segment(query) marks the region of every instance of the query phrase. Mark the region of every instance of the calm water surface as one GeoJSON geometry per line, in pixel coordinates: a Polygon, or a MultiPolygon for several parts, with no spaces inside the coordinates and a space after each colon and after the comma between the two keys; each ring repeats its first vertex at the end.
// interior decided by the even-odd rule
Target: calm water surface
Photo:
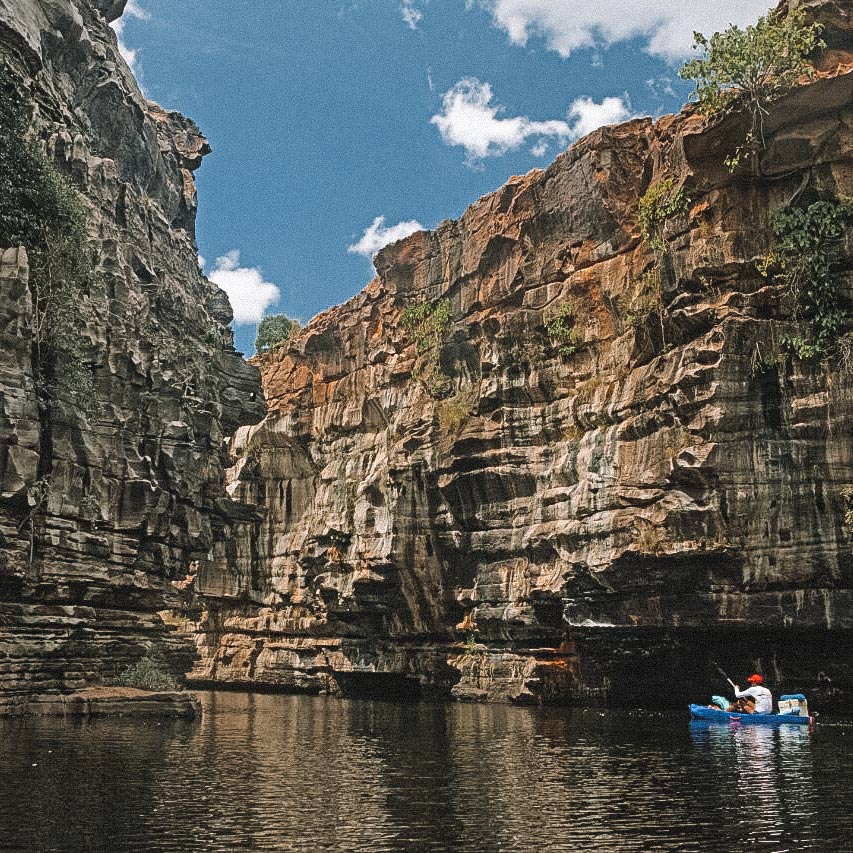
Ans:
{"type": "Polygon", "coordinates": [[[205,713],[201,723],[35,720],[0,722],[0,851],[445,851],[711,851],[749,849],[753,851],[853,851],[853,724],[822,722],[811,735],[798,728],[730,727],[688,723],[686,713],[657,715],[465,705],[413,705],[294,696],[201,693],[205,713]]]}

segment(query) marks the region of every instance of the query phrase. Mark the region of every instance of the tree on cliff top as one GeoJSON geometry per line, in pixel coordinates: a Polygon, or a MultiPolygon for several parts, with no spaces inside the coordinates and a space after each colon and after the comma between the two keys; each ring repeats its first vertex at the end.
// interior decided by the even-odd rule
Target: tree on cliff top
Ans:
{"type": "Polygon", "coordinates": [[[694,93],[700,112],[710,116],[731,107],[743,107],[749,112],[751,123],[746,139],[725,162],[733,171],[745,154],[755,157],[764,146],[763,124],[770,103],[784,95],[804,76],[810,77],[814,71],[807,58],[817,50],[825,48],[825,43],[818,38],[823,27],[818,23],[806,24],[804,10],[798,9],[784,16],[773,11],[760,18],[756,24],[742,29],[734,25],[707,38],[699,32],[694,33],[694,49],[701,48],[705,53],[704,57],[691,60],[680,69],[679,74],[683,79],[696,81],[694,93]]]}
{"type": "Polygon", "coordinates": [[[288,341],[301,327],[299,321],[290,319],[285,314],[277,314],[263,318],[259,325],[255,345],[256,353],[261,354],[266,353],[288,341]]]}

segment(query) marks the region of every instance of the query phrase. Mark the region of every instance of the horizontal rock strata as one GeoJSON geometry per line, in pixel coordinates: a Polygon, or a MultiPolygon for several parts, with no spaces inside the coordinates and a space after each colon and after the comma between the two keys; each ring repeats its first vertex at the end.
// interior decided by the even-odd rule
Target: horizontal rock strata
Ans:
{"type": "Polygon", "coordinates": [[[0,653],[0,711],[26,702],[30,696],[69,692],[110,681],[146,652],[162,657],[164,666],[180,676],[191,666],[193,647],[167,628],[157,613],[178,596],[170,582],[185,575],[189,561],[205,557],[224,533],[234,508],[223,490],[222,442],[235,429],[264,415],[257,372],[233,350],[227,297],[199,271],[194,236],[196,201],[193,174],[210,148],[193,123],[146,100],[119,54],[115,35],[106,22],[120,15],[125,3],[88,0],[0,0],[0,64],[32,101],[32,142],[70,181],[84,202],[89,243],[96,265],[96,281],[81,302],[84,325],[78,332],[94,384],[89,415],[59,396],[46,405],[37,393],[32,357],[33,318],[28,247],[0,246],[0,653]]]}
{"type": "Polygon", "coordinates": [[[192,719],[202,716],[201,703],[193,693],[186,691],[149,691],[133,688],[111,687],[89,687],[73,693],[30,695],[25,701],[8,707],[4,712],[10,716],[38,716],[89,717],[122,716],[192,719]]]}
{"type": "Polygon", "coordinates": [[[795,198],[853,196],[853,80],[841,34],[831,68],[775,106],[767,121],[758,177],[723,165],[745,129],[738,115],[710,121],[692,112],[604,128],[581,140],[547,169],[514,178],[454,220],[385,248],[375,257],[376,278],[354,299],[315,318],[297,338],[258,361],[271,411],[261,424],[236,431],[229,490],[244,512],[199,575],[194,598],[173,620],[197,642],[195,681],[335,692],[428,692],[481,700],[552,701],[649,697],[676,701],[712,685],[708,658],[768,673],[775,686],[813,690],[825,700],[853,688],[850,667],[829,656],[853,631],[851,539],[844,492],[853,482],[853,381],[848,371],[786,356],[779,340],[797,329],[781,284],[758,269],[770,250],[769,216],[795,198]],[[662,259],[639,239],[638,199],[665,177],[686,188],[689,210],[667,221],[662,259]],[[447,387],[430,387],[433,365],[403,321],[408,305],[446,298],[452,318],[437,361],[447,387]],[[562,310],[576,331],[564,352],[546,327],[562,310]],[[660,281],[663,317],[639,303],[655,280],[660,281]]]}

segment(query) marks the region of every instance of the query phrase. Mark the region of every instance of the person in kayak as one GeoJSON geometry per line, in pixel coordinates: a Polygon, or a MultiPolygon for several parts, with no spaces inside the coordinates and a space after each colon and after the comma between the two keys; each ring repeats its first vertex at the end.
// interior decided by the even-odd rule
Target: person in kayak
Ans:
{"type": "Polygon", "coordinates": [[[756,673],[749,676],[747,680],[751,686],[746,690],[741,691],[738,685],[734,685],[734,692],[737,699],[745,699],[748,697],[754,698],[755,702],[754,713],[769,714],[773,712],[773,700],[771,691],[763,686],[763,677],[756,673]]]}

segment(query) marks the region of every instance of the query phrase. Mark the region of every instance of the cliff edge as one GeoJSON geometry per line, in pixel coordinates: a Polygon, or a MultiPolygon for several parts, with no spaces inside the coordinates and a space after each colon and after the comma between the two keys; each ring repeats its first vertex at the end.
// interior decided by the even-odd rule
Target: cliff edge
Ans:
{"type": "MultiPolygon", "coordinates": [[[[258,360],[270,409],[264,421],[233,436],[229,492],[245,511],[230,540],[200,574],[195,612],[174,617],[200,650],[191,680],[341,693],[439,694],[479,700],[679,702],[719,682],[710,660],[767,673],[774,687],[808,689],[825,704],[853,690],[853,675],[844,650],[853,630],[851,530],[845,518],[853,477],[853,379],[847,364],[795,357],[783,342],[801,327],[784,286],[772,271],[772,216],[794,204],[853,196],[853,82],[849,15],[841,4],[818,1],[801,5],[826,24],[827,49],[816,77],[774,105],[764,124],[766,145],[754,171],[723,164],[745,132],[743,115],[705,119],[689,106],[679,115],[603,128],[578,142],[546,169],[515,178],[453,220],[389,246],[376,255],[376,278],[350,302],[319,315],[291,343],[258,360]],[[685,207],[665,221],[658,251],[640,238],[638,201],[665,181],[684,195],[685,207]]],[[[839,300],[850,306],[850,227],[844,233],[839,300]]]]}
{"type": "Polygon", "coordinates": [[[223,489],[222,442],[241,425],[257,421],[264,412],[257,371],[233,349],[228,298],[199,272],[194,236],[196,201],[193,174],[210,148],[194,123],[145,99],[121,57],[108,22],[121,14],[125,3],[84,0],[0,0],[0,58],[6,89],[24,93],[29,142],[79,195],[84,211],[87,250],[92,256],[92,276],[77,300],[80,320],[73,332],[87,391],[85,400],[48,385],[36,362],[44,316],[37,313],[45,272],[34,285],[33,246],[0,244],[0,711],[24,704],[35,696],[68,693],[115,681],[122,669],[145,654],[158,657],[178,676],[190,667],[194,648],[164,624],[158,613],[179,598],[170,580],[184,577],[190,560],[203,559],[225,534],[234,510],[223,489]]]}

